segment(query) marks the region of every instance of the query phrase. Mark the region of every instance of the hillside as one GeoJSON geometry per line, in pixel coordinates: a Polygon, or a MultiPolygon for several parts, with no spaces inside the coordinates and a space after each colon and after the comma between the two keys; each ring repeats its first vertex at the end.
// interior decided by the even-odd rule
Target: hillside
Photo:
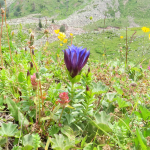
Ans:
{"type": "MultiPolygon", "coordinates": [[[[38,1],[34,0],[23,0],[13,1],[11,0],[11,2],[13,2],[9,7],[8,11],[7,12],[8,19],[17,18],[19,18],[33,14],[39,14],[35,16],[38,18],[47,16],[56,20],[61,20],[57,23],[61,24],[64,23],[70,26],[78,27],[82,27],[86,25],[91,24],[91,22],[96,22],[98,21],[99,27],[104,27],[104,17],[107,23],[108,18],[113,20],[109,21],[109,25],[122,27],[125,26],[129,26],[148,25],[150,22],[147,18],[149,18],[150,10],[150,5],[148,0],[94,0],[55,0],[57,1],[51,0],[42,0],[38,1]],[[94,20],[90,21],[89,19],[90,16],[92,16],[94,20]]],[[[9,3],[10,5],[10,0],[6,3],[9,3]]]]}
{"type": "Polygon", "coordinates": [[[34,0],[20,0],[16,1],[11,5],[9,9],[10,11],[10,16],[11,18],[18,17],[22,17],[31,14],[40,13],[42,17],[43,16],[48,16],[50,17],[54,15],[57,16],[57,19],[61,19],[66,17],[72,14],[75,11],[84,8],[91,0],[56,0],[57,1],[51,0],[42,0],[38,1],[34,0]]]}

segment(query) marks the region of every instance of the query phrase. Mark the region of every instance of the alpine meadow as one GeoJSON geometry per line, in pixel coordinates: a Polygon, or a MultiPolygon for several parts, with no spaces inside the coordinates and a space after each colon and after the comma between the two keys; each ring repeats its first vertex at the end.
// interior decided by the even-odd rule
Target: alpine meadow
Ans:
{"type": "Polygon", "coordinates": [[[0,20],[0,150],[150,150],[150,0],[0,0],[1,13],[0,20]]]}

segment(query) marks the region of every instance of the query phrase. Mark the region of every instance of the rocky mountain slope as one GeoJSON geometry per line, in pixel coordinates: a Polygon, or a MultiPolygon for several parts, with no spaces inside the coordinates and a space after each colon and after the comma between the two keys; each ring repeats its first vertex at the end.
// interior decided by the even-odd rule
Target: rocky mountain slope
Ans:
{"type": "Polygon", "coordinates": [[[96,21],[106,18],[114,18],[114,20],[116,20],[122,18],[128,18],[129,24],[131,26],[138,26],[139,21],[141,25],[144,21],[143,19],[149,20],[146,18],[149,18],[150,14],[150,7],[149,0],[131,0],[133,1],[125,0],[55,0],[57,1],[51,0],[43,0],[39,1],[31,0],[17,0],[19,1],[13,0],[7,0],[8,5],[10,5],[9,10],[9,19],[14,17],[15,14],[18,19],[18,21],[14,20],[14,22],[11,20],[12,23],[37,23],[39,19],[40,16],[43,21],[44,21],[46,16],[48,22],[51,22],[51,19],[54,18],[56,23],[60,24],[59,25],[63,24],[67,24],[69,26],[78,27],[82,27],[96,21]],[[92,15],[93,19],[92,21],[88,18],[92,15]],[[32,14],[38,14],[34,18],[32,14]],[[136,19],[136,23],[135,24],[134,19],[136,19]]]}

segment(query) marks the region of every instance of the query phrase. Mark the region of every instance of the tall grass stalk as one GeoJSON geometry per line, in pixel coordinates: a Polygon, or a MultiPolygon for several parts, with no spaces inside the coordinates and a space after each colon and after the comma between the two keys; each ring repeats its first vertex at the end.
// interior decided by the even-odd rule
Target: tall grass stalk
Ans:
{"type": "Polygon", "coordinates": [[[127,66],[127,61],[128,49],[127,36],[127,26],[126,28],[126,65],[124,66],[127,66]]]}
{"type": "Polygon", "coordinates": [[[3,59],[1,47],[1,40],[2,36],[3,24],[4,11],[5,10],[1,9],[2,19],[1,31],[0,36],[0,49],[1,61],[2,69],[3,67],[3,59]]]}
{"type": "Polygon", "coordinates": [[[13,62],[13,58],[12,57],[10,45],[9,41],[8,30],[6,19],[6,13],[7,7],[6,0],[4,0],[5,2],[5,22],[7,33],[8,42],[10,54],[12,64],[13,62]]]}

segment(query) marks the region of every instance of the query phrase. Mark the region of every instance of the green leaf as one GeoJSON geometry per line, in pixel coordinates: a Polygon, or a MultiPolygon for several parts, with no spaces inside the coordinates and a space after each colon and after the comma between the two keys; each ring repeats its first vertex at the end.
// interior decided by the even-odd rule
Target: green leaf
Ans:
{"type": "Polygon", "coordinates": [[[54,136],[54,134],[57,134],[59,132],[60,128],[59,128],[55,125],[51,126],[48,130],[49,132],[49,136],[55,137],[54,136]]]}
{"type": "Polygon", "coordinates": [[[105,113],[107,112],[102,111],[101,112],[94,115],[95,121],[97,125],[105,131],[108,132],[112,132],[112,130],[109,126],[110,122],[110,118],[112,118],[110,116],[105,113]]]}
{"type": "Polygon", "coordinates": [[[93,150],[98,150],[95,146],[93,150]]]}
{"type": "Polygon", "coordinates": [[[73,147],[74,147],[75,144],[74,141],[69,140],[68,137],[64,137],[62,134],[56,135],[58,134],[53,135],[56,137],[54,138],[52,138],[51,141],[52,145],[52,149],[57,150],[68,150],[73,147]]]}
{"type": "Polygon", "coordinates": [[[145,121],[149,118],[147,117],[150,117],[150,111],[146,108],[144,106],[140,106],[139,108],[141,112],[143,120],[145,121]]]}
{"type": "Polygon", "coordinates": [[[25,81],[24,73],[22,72],[20,72],[18,76],[18,81],[21,82],[25,81]]]}
{"type": "Polygon", "coordinates": [[[6,138],[0,136],[0,146],[3,146],[6,142],[6,138]]]}
{"type": "Polygon", "coordinates": [[[117,97],[116,99],[118,103],[120,109],[121,108],[131,106],[131,103],[127,102],[123,99],[121,97],[117,97]]]}
{"type": "Polygon", "coordinates": [[[68,124],[70,124],[76,119],[74,119],[72,114],[69,114],[65,115],[65,116],[68,122],[68,124]]]}
{"type": "Polygon", "coordinates": [[[117,94],[118,94],[122,95],[123,93],[122,89],[121,88],[117,86],[113,86],[117,92],[117,94]]]}
{"type": "Polygon", "coordinates": [[[0,106],[3,106],[4,98],[4,96],[2,94],[0,97],[0,106]]]}
{"type": "Polygon", "coordinates": [[[56,89],[60,89],[61,87],[61,83],[58,83],[56,87],[56,89]]]}
{"type": "Polygon", "coordinates": [[[81,143],[81,148],[84,148],[85,142],[87,138],[87,134],[83,139],[81,143]]]}
{"type": "Polygon", "coordinates": [[[8,108],[12,114],[12,116],[16,119],[14,120],[19,121],[20,126],[21,125],[23,121],[24,126],[25,125],[28,125],[29,123],[25,116],[19,111],[17,106],[16,103],[9,98],[8,99],[7,97],[6,102],[8,106],[8,108]]]}
{"type": "Polygon", "coordinates": [[[15,102],[10,99],[11,98],[6,98],[6,102],[8,106],[8,108],[10,111],[12,115],[15,119],[17,122],[18,120],[18,108],[15,102]]]}
{"type": "Polygon", "coordinates": [[[99,82],[95,83],[95,81],[93,84],[92,93],[97,94],[99,94],[106,93],[108,89],[109,88],[101,83],[103,82],[99,82]]]}
{"type": "MultiPolygon", "coordinates": [[[[17,146],[15,145],[12,150],[25,150],[23,149],[19,146],[17,146]]],[[[27,150],[27,149],[26,148],[26,150],[27,150]]]]}
{"type": "Polygon", "coordinates": [[[29,122],[25,116],[19,111],[18,112],[18,118],[20,126],[21,124],[25,125],[29,125],[29,122]]]}
{"type": "Polygon", "coordinates": [[[85,150],[93,150],[93,143],[89,143],[82,149],[85,150]]]}
{"type": "Polygon", "coordinates": [[[33,144],[33,139],[32,135],[28,134],[24,136],[22,140],[23,145],[25,146],[29,145],[32,146],[33,144]]]}
{"type": "Polygon", "coordinates": [[[13,122],[10,122],[6,124],[4,123],[2,124],[0,130],[0,135],[6,137],[10,137],[14,136],[16,132],[18,132],[17,128],[16,130],[17,126],[18,125],[11,123],[13,122]]]}
{"type": "Polygon", "coordinates": [[[81,78],[81,75],[78,75],[73,78],[69,75],[68,74],[69,79],[72,84],[79,82],[81,78]]]}
{"type": "Polygon", "coordinates": [[[48,70],[44,67],[42,67],[39,72],[42,74],[45,74],[47,71],[48,70]]]}
{"type": "Polygon", "coordinates": [[[74,141],[75,141],[75,137],[74,132],[71,127],[67,126],[63,126],[65,127],[61,128],[61,132],[69,138],[69,140],[74,141]]]}
{"type": "Polygon", "coordinates": [[[116,94],[117,93],[112,93],[110,92],[106,94],[106,96],[110,103],[111,102],[112,102],[116,94]]]}
{"type": "Polygon", "coordinates": [[[21,149],[23,150],[33,150],[33,146],[30,145],[26,145],[26,146],[21,149]]]}
{"type": "Polygon", "coordinates": [[[137,137],[142,149],[145,150],[147,150],[147,146],[146,145],[147,142],[139,128],[136,128],[136,133],[137,137]]]}

